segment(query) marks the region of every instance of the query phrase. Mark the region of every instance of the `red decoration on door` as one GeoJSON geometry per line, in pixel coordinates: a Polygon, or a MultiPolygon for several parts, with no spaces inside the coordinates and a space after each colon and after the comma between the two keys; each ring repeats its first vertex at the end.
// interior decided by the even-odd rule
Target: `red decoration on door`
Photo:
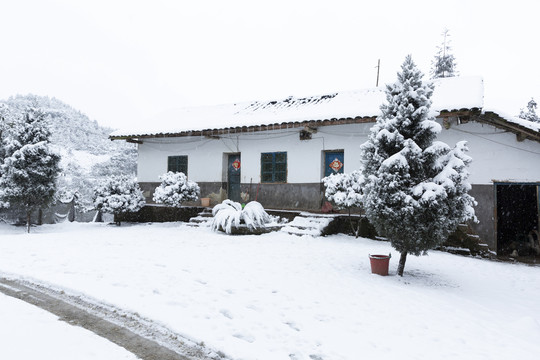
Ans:
{"type": "Polygon", "coordinates": [[[237,171],[240,169],[241,165],[241,163],[239,159],[237,159],[232,163],[232,167],[237,171]]]}
{"type": "Polygon", "coordinates": [[[343,166],[343,163],[336,158],[329,164],[329,165],[332,170],[337,173],[343,166]]]}

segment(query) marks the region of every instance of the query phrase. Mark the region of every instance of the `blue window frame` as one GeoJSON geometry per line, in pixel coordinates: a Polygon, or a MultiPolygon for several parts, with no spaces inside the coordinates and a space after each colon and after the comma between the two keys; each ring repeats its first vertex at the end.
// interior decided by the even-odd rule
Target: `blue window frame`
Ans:
{"type": "Polygon", "coordinates": [[[287,182],[287,152],[273,152],[271,153],[261,153],[261,182],[270,183],[283,183],[287,182]]]}

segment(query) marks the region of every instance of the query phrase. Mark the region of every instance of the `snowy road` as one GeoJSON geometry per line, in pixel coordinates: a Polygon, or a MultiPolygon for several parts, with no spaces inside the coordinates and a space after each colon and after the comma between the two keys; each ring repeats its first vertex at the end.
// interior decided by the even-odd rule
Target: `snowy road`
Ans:
{"type": "Polygon", "coordinates": [[[5,359],[34,360],[70,360],[74,359],[83,360],[133,360],[138,359],[135,355],[87,330],[80,327],[75,327],[60,321],[52,314],[15,298],[0,293],[0,358],[5,359]]]}
{"type": "MultiPolygon", "coordinates": [[[[187,346],[179,336],[146,319],[141,319],[138,315],[129,313],[94,301],[90,302],[79,296],[71,296],[62,291],[56,291],[51,288],[12,279],[0,278],[0,293],[23,301],[57,316],[61,320],[72,325],[79,326],[91,332],[105,340],[105,339],[127,350],[122,358],[130,359],[157,360],[211,360],[199,346],[187,346]]],[[[62,353],[66,344],[68,348],[73,345],[57,341],[53,348],[62,353]]],[[[17,328],[19,321],[16,317],[12,317],[8,323],[17,328]]],[[[13,302],[4,301],[13,307],[13,302]]],[[[116,359],[108,354],[106,358],[116,359]]],[[[38,313],[38,309],[33,309],[34,313],[38,313]]],[[[114,353],[121,353],[120,349],[114,353]]],[[[38,336],[43,337],[45,333],[38,336]]],[[[79,359],[80,354],[76,352],[79,359]]]]}

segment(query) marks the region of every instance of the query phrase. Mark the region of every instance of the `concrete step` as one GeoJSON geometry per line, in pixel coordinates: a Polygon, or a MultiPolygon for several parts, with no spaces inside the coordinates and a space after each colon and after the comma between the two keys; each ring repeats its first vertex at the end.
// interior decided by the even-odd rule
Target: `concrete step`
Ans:
{"type": "Polygon", "coordinates": [[[211,208],[206,208],[200,213],[196,216],[191,218],[187,224],[188,226],[197,227],[210,227],[213,219],[212,210],[211,208]]]}
{"type": "Polygon", "coordinates": [[[333,216],[316,214],[305,213],[301,213],[300,215],[295,217],[292,221],[286,224],[282,227],[280,231],[285,232],[289,234],[303,236],[301,235],[321,236],[324,230],[334,218],[333,216]]]}

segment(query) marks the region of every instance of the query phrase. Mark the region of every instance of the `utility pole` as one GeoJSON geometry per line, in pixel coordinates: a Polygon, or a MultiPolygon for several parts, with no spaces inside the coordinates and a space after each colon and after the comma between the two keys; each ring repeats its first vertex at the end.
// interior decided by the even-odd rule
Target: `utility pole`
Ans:
{"type": "Polygon", "coordinates": [[[378,59],[378,65],[376,66],[377,70],[377,76],[376,83],[376,87],[378,87],[379,78],[380,66],[380,59],[378,59]]]}

